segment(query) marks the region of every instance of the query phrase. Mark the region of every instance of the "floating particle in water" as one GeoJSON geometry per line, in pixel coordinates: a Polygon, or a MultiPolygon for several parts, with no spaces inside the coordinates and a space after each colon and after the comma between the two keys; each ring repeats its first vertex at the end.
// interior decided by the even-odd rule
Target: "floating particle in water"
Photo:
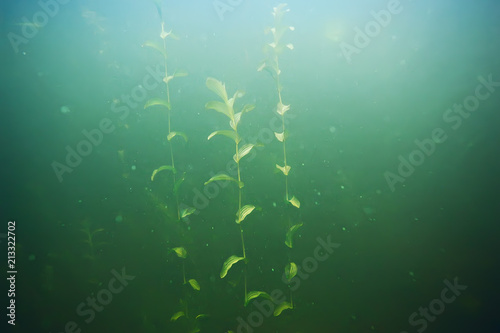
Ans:
{"type": "Polygon", "coordinates": [[[329,130],[331,133],[335,133],[336,132],[336,128],[334,126],[330,126],[329,129],[329,130]]]}
{"type": "Polygon", "coordinates": [[[135,171],[136,170],[136,166],[134,165],[132,165],[131,168],[132,171],[135,171]]]}
{"type": "Polygon", "coordinates": [[[123,219],[122,215],[119,215],[115,217],[115,222],[120,223],[124,220],[123,219]]]}
{"type": "Polygon", "coordinates": [[[62,114],[66,114],[71,112],[70,108],[68,106],[64,105],[65,106],[61,106],[60,111],[62,114]]]}

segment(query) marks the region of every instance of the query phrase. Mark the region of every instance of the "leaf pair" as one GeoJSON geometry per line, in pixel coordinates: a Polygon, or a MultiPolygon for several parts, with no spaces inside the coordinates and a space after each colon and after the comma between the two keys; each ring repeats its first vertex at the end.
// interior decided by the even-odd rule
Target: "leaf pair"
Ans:
{"type": "Polygon", "coordinates": [[[234,111],[234,104],[237,98],[244,96],[244,92],[239,90],[230,98],[228,98],[227,92],[224,84],[216,79],[209,76],[206,81],[206,86],[221,98],[223,102],[217,101],[211,101],[206,103],[205,107],[208,109],[212,109],[223,114],[229,118],[231,128],[237,133],[237,127],[243,113],[253,110],[255,106],[248,104],[244,106],[240,112],[236,113],[234,111]]]}

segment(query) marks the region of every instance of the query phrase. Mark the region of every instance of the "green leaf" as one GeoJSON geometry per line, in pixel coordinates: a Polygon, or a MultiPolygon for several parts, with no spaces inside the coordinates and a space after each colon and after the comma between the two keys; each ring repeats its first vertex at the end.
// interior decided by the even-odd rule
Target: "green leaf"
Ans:
{"type": "Polygon", "coordinates": [[[186,143],[188,140],[188,138],[186,134],[182,132],[177,132],[173,131],[169,133],[167,137],[168,141],[169,141],[176,136],[181,136],[185,141],[186,143]]]}
{"type": "Polygon", "coordinates": [[[291,262],[287,264],[285,268],[285,275],[288,281],[289,283],[293,277],[295,277],[298,271],[297,265],[293,262],[291,262]]]}
{"type": "Polygon", "coordinates": [[[247,306],[252,299],[259,297],[263,297],[267,299],[272,300],[271,296],[267,293],[262,291],[250,291],[249,293],[248,291],[245,301],[245,306],[247,306]]]}
{"type": "Polygon", "coordinates": [[[172,315],[171,320],[171,321],[175,321],[179,318],[185,316],[185,313],[183,311],[179,311],[172,315]]]}
{"type": "Polygon", "coordinates": [[[154,179],[157,173],[164,170],[169,170],[173,172],[175,175],[176,171],[175,168],[169,165],[164,165],[154,170],[151,176],[151,181],[154,181],[154,179]]]}
{"type": "Polygon", "coordinates": [[[194,290],[200,291],[200,286],[198,282],[194,279],[189,279],[188,281],[191,286],[194,290]]]}
{"type": "Polygon", "coordinates": [[[185,179],[185,171],[176,181],[174,185],[174,186],[173,190],[175,194],[177,194],[182,183],[185,179]]]}
{"type": "Polygon", "coordinates": [[[283,116],[290,108],[290,106],[289,105],[285,105],[280,102],[278,102],[277,109],[277,113],[283,116]]]}
{"type": "Polygon", "coordinates": [[[148,47],[152,48],[157,51],[166,58],[167,56],[166,52],[163,46],[163,45],[153,41],[147,41],[141,46],[144,47],[148,47]]]}
{"type": "Polygon", "coordinates": [[[234,161],[237,163],[253,149],[256,145],[254,144],[246,144],[241,147],[238,152],[238,156],[237,157],[235,153],[233,156],[234,161]]]}
{"type": "Polygon", "coordinates": [[[158,105],[166,107],[169,110],[171,110],[171,105],[167,102],[169,101],[159,98],[152,98],[148,100],[144,106],[144,110],[145,109],[149,107],[158,105]]]}
{"type": "Polygon", "coordinates": [[[223,278],[226,276],[230,268],[236,263],[242,260],[244,260],[244,257],[240,257],[233,255],[232,254],[224,263],[222,269],[220,273],[220,277],[223,278]]]}
{"type": "Polygon", "coordinates": [[[206,314],[200,314],[195,317],[196,320],[208,317],[210,316],[206,314]]]}
{"type": "Polygon", "coordinates": [[[206,185],[214,181],[230,181],[235,182],[241,189],[244,185],[244,183],[240,181],[239,181],[232,177],[226,174],[218,174],[209,179],[208,181],[203,184],[206,185]]]}
{"type": "Polygon", "coordinates": [[[286,176],[288,175],[291,168],[288,164],[286,167],[279,166],[281,165],[276,164],[276,168],[277,168],[286,176]]]}
{"type": "Polygon", "coordinates": [[[218,101],[210,101],[205,104],[205,108],[208,109],[212,109],[225,115],[230,119],[232,120],[234,116],[233,114],[234,112],[232,108],[226,104],[222,102],[218,101]]]}
{"type": "Polygon", "coordinates": [[[300,208],[300,202],[294,195],[292,198],[288,200],[294,207],[299,208],[300,208]]]}
{"type": "Polygon", "coordinates": [[[187,251],[182,247],[177,247],[172,249],[177,255],[180,259],[181,258],[185,259],[187,256],[187,251]]]}
{"type": "Polygon", "coordinates": [[[206,79],[206,85],[209,89],[215,93],[226,103],[228,102],[228,98],[225,86],[223,83],[214,78],[210,77],[206,79]]]}
{"type": "Polygon", "coordinates": [[[181,210],[180,214],[181,218],[187,217],[188,216],[192,214],[196,211],[196,209],[192,207],[187,207],[189,208],[186,208],[182,210],[181,210]]]}
{"type": "Polygon", "coordinates": [[[289,248],[292,248],[293,244],[293,236],[296,231],[301,227],[303,226],[303,225],[302,221],[301,223],[294,225],[291,227],[290,228],[286,234],[286,238],[285,243],[289,248]]]}
{"type": "Polygon", "coordinates": [[[232,139],[237,145],[241,140],[240,136],[234,131],[230,130],[220,130],[218,131],[213,132],[208,136],[207,140],[209,140],[213,137],[217,135],[223,135],[227,137],[232,139]]]}
{"type": "Polygon", "coordinates": [[[255,107],[255,105],[251,104],[246,104],[242,109],[241,113],[243,114],[244,113],[252,111],[255,107]]]}
{"type": "Polygon", "coordinates": [[[237,218],[236,223],[241,223],[255,208],[255,206],[251,205],[246,205],[240,208],[236,214],[237,218]]]}
{"type": "Polygon", "coordinates": [[[275,316],[279,316],[282,312],[283,311],[287,309],[293,309],[293,306],[288,302],[284,302],[280,304],[275,308],[273,315],[275,316]]]}

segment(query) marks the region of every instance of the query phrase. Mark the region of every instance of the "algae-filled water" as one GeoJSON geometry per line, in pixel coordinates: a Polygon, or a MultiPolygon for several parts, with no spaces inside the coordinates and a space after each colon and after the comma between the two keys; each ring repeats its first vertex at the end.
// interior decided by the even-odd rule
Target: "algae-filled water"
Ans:
{"type": "Polygon", "coordinates": [[[409,332],[499,332],[499,231],[500,57],[500,4],[496,1],[290,1],[285,5],[275,1],[27,0],[0,3],[2,177],[1,181],[2,321],[8,332],[221,332],[409,332]]]}

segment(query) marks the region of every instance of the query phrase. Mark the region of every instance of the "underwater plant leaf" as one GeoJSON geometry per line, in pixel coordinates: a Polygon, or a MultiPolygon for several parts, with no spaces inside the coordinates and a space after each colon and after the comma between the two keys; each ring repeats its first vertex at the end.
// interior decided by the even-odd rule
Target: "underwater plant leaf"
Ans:
{"type": "Polygon", "coordinates": [[[177,194],[180,187],[180,186],[185,179],[185,171],[175,182],[173,190],[175,194],[177,194]]]}
{"type": "Polygon", "coordinates": [[[209,315],[205,314],[198,314],[195,318],[196,320],[204,318],[209,317],[209,315]]]}
{"type": "Polygon", "coordinates": [[[275,316],[279,316],[282,312],[283,311],[287,309],[293,309],[293,306],[288,302],[284,302],[280,304],[275,308],[273,315],[275,316]]]}
{"type": "Polygon", "coordinates": [[[255,298],[259,297],[263,297],[267,299],[272,300],[271,296],[267,293],[262,291],[250,291],[249,293],[248,291],[245,301],[245,306],[247,306],[250,301],[255,298]]]}
{"type": "Polygon", "coordinates": [[[278,102],[277,107],[277,113],[283,116],[285,113],[286,112],[290,109],[290,105],[285,105],[280,102],[278,102]]]}
{"type": "Polygon", "coordinates": [[[240,208],[236,214],[237,218],[236,223],[241,223],[256,207],[252,205],[246,205],[240,208]]]}
{"type": "Polygon", "coordinates": [[[298,271],[297,265],[293,262],[291,262],[287,264],[285,268],[285,276],[287,279],[289,283],[293,277],[295,277],[298,271]]]}
{"type": "Polygon", "coordinates": [[[206,85],[209,89],[215,93],[226,103],[228,102],[228,98],[225,86],[226,85],[216,79],[211,77],[208,77],[206,81],[206,85]]]}
{"type": "Polygon", "coordinates": [[[276,164],[276,168],[277,168],[281,171],[282,171],[285,176],[287,176],[291,168],[288,164],[286,167],[279,166],[281,165],[276,164]]]}
{"type": "Polygon", "coordinates": [[[200,291],[200,286],[198,282],[194,279],[189,279],[188,281],[191,286],[194,290],[200,291]]]}
{"type": "Polygon", "coordinates": [[[241,112],[242,114],[248,112],[252,111],[255,107],[255,105],[251,104],[245,104],[243,107],[241,112]]]}
{"type": "Polygon", "coordinates": [[[220,130],[218,131],[213,132],[208,136],[207,140],[209,140],[213,137],[217,135],[223,135],[229,138],[231,138],[237,145],[241,140],[241,139],[237,132],[230,130],[220,130]]]}
{"type": "Polygon", "coordinates": [[[284,140],[284,132],[280,133],[274,132],[276,138],[281,142],[285,141],[284,140]]]}
{"type": "Polygon", "coordinates": [[[301,227],[303,226],[303,225],[302,221],[301,223],[294,225],[291,227],[290,228],[286,234],[285,244],[290,248],[294,247],[293,246],[293,236],[296,231],[301,227]]]}
{"type": "Polygon", "coordinates": [[[154,181],[154,179],[157,173],[164,170],[171,170],[174,174],[176,173],[176,169],[169,165],[165,165],[153,170],[151,177],[151,181],[154,181]]]}
{"type": "Polygon", "coordinates": [[[294,196],[292,196],[292,198],[288,200],[294,207],[299,208],[300,208],[300,201],[294,196]]]}
{"type": "Polygon", "coordinates": [[[185,141],[186,143],[188,140],[188,138],[186,134],[182,132],[177,132],[173,131],[169,133],[167,137],[168,141],[169,141],[176,136],[181,136],[185,141]]]}
{"type": "Polygon", "coordinates": [[[222,102],[218,101],[210,101],[205,104],[205,108],[208,109],[212,109],[225,115],[231,120],[233,120],[234,116],[233,115],[233,109],[231,108],[226,104],[222,102]]]}
{"type": "Polygon", "coordinates": [[[146,46],[152,48],[157,51],[166,58],[167,56],[166,52],[163,46],[156,42],[152,41],[145,41],[147,42],[143,43],[142,47],[146,46]]]}
{"type": "Polygon", "coordinates": [[[232,177],[226,174],[218,174],[209,179],[208,181],[203,184],[206,185],[214,181],[231,181],[236,183],[240,188],[244,187],[244,183],[240,181],[239,181],[232,177]]]}
{"type": "Polygon", "coordinates": [[[182,247],[177,247],[172,249],[177,255],[180,259],[181,258],[185,259],[187,256],[187,251],[182,247]]]}
{"type": "Polygon", "coordinates": [[[189,208],[186,208],[182,210],[181,210],[180,214],[181,218],[184,218],[194,213],[195,211],[196,213],[196,209],[192,207],[187,207],[189,208]]]}
{"type": "Polygon", "coordinates": [[[172,315],[171,320],[171,321],[175,321],[181,317],[185,316],[185,313],[183,311],[179,311],[172,315]]]}
{"type": "Polygon", "coordinates": [[[144,110],[145,109],[149,107],[158,105],[166,107],[169,110],[171,110],[171,106],[169,102],[166,100],[159,98],[152,98],[148,100],[144,106],[144,110]]]}
{"type": "Polygon", "coordinates": [[[234,161],[237,163],[253,149],[256,145],[254,144],[245,144],[247,145],[243,145],[238,151],[238,157],[235,153],[233,156],[234,161]]]}
{"type": "Polygon", "coordinates": [[[224,278],[227,274],[230,268],[236,263],[240,261],[245,259],[244,257],[240,257],[233,255],[232,254],[223,264],[223,265],[222,269],[220,273],[220,278],[224,278]]]}

